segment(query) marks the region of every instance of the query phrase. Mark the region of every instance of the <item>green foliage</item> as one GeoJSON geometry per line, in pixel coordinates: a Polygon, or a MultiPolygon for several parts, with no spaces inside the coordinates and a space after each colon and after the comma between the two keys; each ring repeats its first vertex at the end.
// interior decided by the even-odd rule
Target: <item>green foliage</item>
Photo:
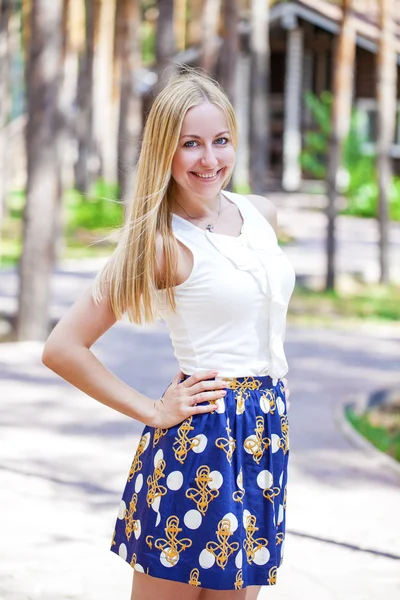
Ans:
{"type": "Polygon", "coordinates": [[[356,430],[374,445],[378,449],[388,454],[400,462],[400,431],[388,431],[387,427],[373,425],[370,421],[368,412],[360,415],[356,414],[351,407],[346,407],[346,417],[356,430]]]}
{"type": "Polygon", "coordinates": [[[400,321],[400,287],[393,285],[359,285],[359,289],[345,293],[338,291],[315,291],[297,284],[289,308],[290,314],[310,318],[327,318],[331,320],[339,317],[347,319],[369,319],[387,321],[400,321]]]}
{"type": "MultiPolygon", "coordinates": [[[[366,144],[368,140],[360,133],[362,129],[359,122],[364,116],[361,112],[354,110],[351,117],[350,130],[344,145],[343,154],[343,163],[348,175],[348,181],[344,194],[347,200],[347,206],[343,213],[352,215],[377,218],[378,214],[379,191],[376,164],[376,153],[366,153],[366,144]]],[[[322,180],[326,178],[327,155],[329,151],[329,138],[331,130],[332,94],[326,91],[318,97],[308,91],[305,96],[305,102],[312,114],[316,129],[305,134],[304,147],[300,160],[305,172],[311,174],[314,178],[322,180]]],[[[400,221],[400,177],[393,177],[389,198],[389,214],[391,219],[400,221]]]]}
{"type": "Polygon", "coordinates": [[[75,229],[84,229],[89,230],[113,228],[119,227],[122,223],[124,214],[123,205],[118,199],[118,186],[99,179],[92,187],[88,195],[84,195],[76,190],[70,190],[66,195],[65,203],[67,231],[71,231],[75,229]]]}
{"type": "Polygon", "coordinates": [[[319,98],[310,92],[305,93],[305,102],[312,114],[316,125],[316,130],[310,131],[305,134],[304,147],[300,159],[301,164],[305,172],[310,174],[317,179],[326,179],[326,158],[328,150],[329,138],[331,127],[331,120],[332,94],[327,91],[322,93],[319,98]]]}

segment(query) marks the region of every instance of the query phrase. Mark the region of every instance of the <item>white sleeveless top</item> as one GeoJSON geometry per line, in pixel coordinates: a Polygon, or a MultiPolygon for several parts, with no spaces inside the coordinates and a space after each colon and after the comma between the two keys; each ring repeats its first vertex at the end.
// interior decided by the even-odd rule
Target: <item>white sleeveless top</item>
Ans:
{"type": "Polygon", "coordinates": [[[283,347],[287,308],[294,287],[295,277],[293,267],[279,246],[273,228],[246,197],[223,190],[223,195],[236,204],[242,216],[243,224],[241,232],[238,237],[204,231],[186,220],[174,214],[172,223],[174,236],[192,251],[194,262],[189,278],[175,287],[176,313],[168,310],[165,303],[165,291],[160,291],[160,313],[168,326],[176,358],[183,373],[190,375],[199,370],[208,369],[217,370],[220,377],[236,377],[269,375],[273,378],[282,378],[287,372],[288,368],[283,347]]]}

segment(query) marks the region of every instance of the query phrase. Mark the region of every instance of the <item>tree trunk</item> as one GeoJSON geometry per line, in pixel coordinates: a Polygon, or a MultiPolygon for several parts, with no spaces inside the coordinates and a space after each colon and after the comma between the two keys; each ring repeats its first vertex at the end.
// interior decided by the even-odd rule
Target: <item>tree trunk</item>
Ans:
{"type": "Polygon", "coordinates": [[[265,193],[269,163],[269,143],[270,133],[268,97],[269,93],[270,64],[268,6],[266,0],[251,0],[250,26],[251,76],[251,90],[249,121],[249,130],[251,187],[254,193],[265,193]]]}
{"type": "Polygon", "coordinates": [[[175,26],[174,24],[175,33],[176,47],[179,52],[184,51],[186,47],[186,37],[187,15],[187,0],[175,0],[174,11],[174,18],[175,26]]]}
{"type": "Polygon", "coordinates": [[[158,0],[158,5],[159,13],[157,22],[156,41],[156,54],[158,81],[155,87],[155,95],[161,91],[171,76],[175,71],[175,67],[171,60],[176,52],[174,29],[174,0],[158,0]]]}
{"type": "Polygon", "coordinates": [[[96,144],[99,148],[101,163],[101,174],[106,181],[114,183],[117,179],[117,117],[116,110],[118,106],[118,99],[113,95],[114,89],[114,43],[116,7],[116,0],[100,0],[98,4],[100,8],[98,19],[98,35],[95,34],[94,89],[93,99],[94,117],[94,128],[96,144]]]}
{"type": "Polygon", "coordinates": [[[207,72],[213,75],[216,67],[218,56],[218,36],[219,22],[221,7],[221,0],[205,0],[202,15],[202,40],[201,44],[202,45],[200,66],[207,72]]]}
{"type": "Polygon", "coordinates": [[[353,19],[351,12],[352,0],[342,0],[342,21],[336,48],[335,62],[336,68],[334,74],[333,87],[332,126],[327,173],[328,195],[327,215],[328,223],[327,230],[326,253],[327,261],[326,282],[325,286],[327,290],[335,288],[335,226],[337,210],[338,188],[337,184],[338,174],[342,161],[342,151],[344,142],[349,130],[351,115],[354,65],[355,57],[356,37],[353,19]]]}
{"type": "Polygon", "coordinates": [[[85,0],[85,45],[79,58],[79,66],[77,92],[77,103],[76,132],[78,151],[77,161],[75,165],[75,187],[82,192],[87,193],[92,182],[99,174],[100,168],[99,154],[95,153],[93,111],[93,78],[95,35],[95,31],[99,10],[98,1],[85,0]]]}
{"type": "Polygon", "coordinates": [[[377,56],[377,101],[378,105],[377,146],[377,165],[379,189],[379,222],[380,238],[379,242],[380,258],[380,283],[389,283],[389,242],[388,238],[389,220],[389,197],[393,176],[393,168],[391,154],[391,150],[395,134],[397,106],[397,57],[395,48],[394,19],[394,0],[380,0],[380,33],[379,50],[377,56]]]}
{"type": "Polygon", "coordinates": [[[0,225],[5,212],[7,191],[8,186],[7,183],[8,178],[7,151],[8,123],[10,118],[11,104],[10,59],[10,51],[9,22],[11,14],[10,0],[0,0],[0,225]]]}
{"type": "Polygon", "coordinates": [[[118,141],[118,179],[121,198],[127,202],[133,193],[134,177],[134,168],[139,151],[140,138],[142,130],[142,101],[137,79],[141,63],[140,22],[140,8],[139,4],[130,0],[118,0],[117,7],[117,35],[120,45],[120,70],[121,82],[118,141]]]}
{"type": "Polygon", "coordinates": [[[27,107],[28,117],[26,141],[27,145],[28,174],[26,204],[24,214],[23,249],[20,266],[19,306],[17,320],[17,336],[19,340],[45,339],[48,333],[48,325],[50,294],[50,281],[54,260],[54,246],[56,213],[59,200],[59,169],[57,153],[57,116],[60,74],[61,68],[61,38],[62,0],[32,0],[30,45],[27,69],[27,107]]]}
{"type": "Polygon", "coordinates": [[[237,59],[239,51],[239,35],[238,31],[239,13],[238,0],[224,0],[223,9],[223,42],[219,59],[219,80],[222,86],[227,93],[232,103],[235,104],[237,64],[237,59]]]}

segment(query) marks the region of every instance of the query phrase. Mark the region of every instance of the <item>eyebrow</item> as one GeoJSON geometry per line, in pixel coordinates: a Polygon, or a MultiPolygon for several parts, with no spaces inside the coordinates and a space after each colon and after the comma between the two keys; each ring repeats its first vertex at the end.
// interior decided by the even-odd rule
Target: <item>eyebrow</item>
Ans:
{"type": "MultiPolygon", "coordinates": [[[[199,139],[202,137],[195,134],[186,134],[181,136],[180,135],[180,139],[185,137],[189,137],[197,139],[199,139]]],[[[218,137],[222,135],[228,133],[229,135],[229,131],[222,131],[214,136],[214,137],[218,137]]]]}

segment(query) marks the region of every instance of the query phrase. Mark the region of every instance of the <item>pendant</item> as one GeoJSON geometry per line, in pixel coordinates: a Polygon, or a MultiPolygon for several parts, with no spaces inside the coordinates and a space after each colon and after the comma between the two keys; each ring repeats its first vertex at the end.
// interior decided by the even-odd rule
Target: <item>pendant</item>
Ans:
{"type": "Polygon", "coordinates": [[[214,228],[213,224],[209,224],[206,226],[206,230],[210,232],[213,232],[213,228],[214,228]]]}

